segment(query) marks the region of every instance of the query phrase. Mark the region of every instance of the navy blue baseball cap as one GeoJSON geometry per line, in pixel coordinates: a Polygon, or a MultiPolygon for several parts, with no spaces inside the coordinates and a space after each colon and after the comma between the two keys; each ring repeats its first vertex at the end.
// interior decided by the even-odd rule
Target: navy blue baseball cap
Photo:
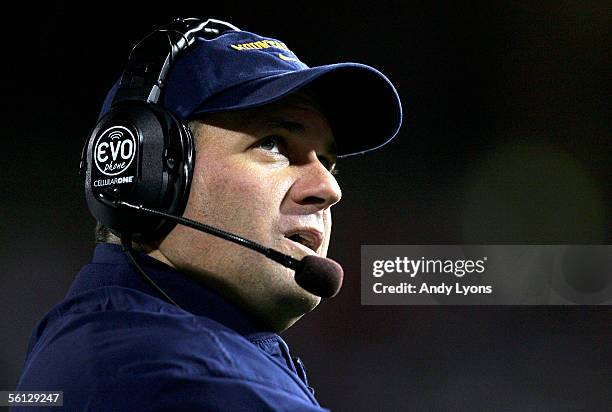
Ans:
{"type": "MultiPolygon", "coordinates": [[[[196,37],[194,42],[173,64],[163,89],[161,104],[181,120],[186,121],[207,113],[251,108],[274,102],[308,85],[315,93],[335,136],[338,158],[362,153],[381,147],[395,137],[402,123],[402,107],[397,91],[388,78],[377,70],[366,65],[355,63],[342,63],[311,67],[304,64],[282,41],[239,30],[230,30],[213,39],[196,37]]],[[[109,111],[119,83],[118,80],[106,97],[100,117],[109,111]]]]}

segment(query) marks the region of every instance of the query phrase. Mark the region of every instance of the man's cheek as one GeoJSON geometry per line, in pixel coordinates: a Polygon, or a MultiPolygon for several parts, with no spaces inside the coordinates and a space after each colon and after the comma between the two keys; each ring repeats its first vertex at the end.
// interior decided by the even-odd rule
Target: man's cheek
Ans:
{"type": "Polygon", "coordinates": [[[250,220],[257,220],[263,217],[269,218],[273,208],[272,196],[270,192],[265,190],[266,182],[258,179],[254,179],[247,174],[242,175],[217,173],[206,184],[206,195],[201,204],[207,205],[208,210],[214,209],[218,218],[222,220],[226,220],[239,226],[243,225],[250,220]]]}

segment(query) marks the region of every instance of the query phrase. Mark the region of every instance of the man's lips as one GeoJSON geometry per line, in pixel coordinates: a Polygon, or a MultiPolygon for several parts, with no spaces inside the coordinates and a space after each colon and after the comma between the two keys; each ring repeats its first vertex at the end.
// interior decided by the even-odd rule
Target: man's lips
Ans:
{"type": "Polygon", "coordinates": [[[296,228],[288,231],[283,235],[293,242],[304,246],[309,249],[313,252],[318,253],[318,251],[323,242],[323,232],[317,229],[313,228],[296,228]]]}

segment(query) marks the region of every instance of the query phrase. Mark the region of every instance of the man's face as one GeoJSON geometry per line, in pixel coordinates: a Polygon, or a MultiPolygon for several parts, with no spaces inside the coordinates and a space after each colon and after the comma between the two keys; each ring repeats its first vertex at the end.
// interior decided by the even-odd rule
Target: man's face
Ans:
{"type": "MultiPolygon", "coordinates": [[[[303,95],[294,94],[278,102],[254,109],[214,115],[197,126],[194,138],[196,142],[196,160],[190,194],[184,216],[237,234],[297,258],[312,254],[326,257],[332,225],[330,207],[341,199],[341,191],[331,171],[336,161],[333,136],[327,120],[312,100],[303,95]]],[[[261,326],[279,331],[284,330],[317,305],[320,299],[299,287],[294,280],[294,272],[251,250],[201,232],[179,225],[162,241],[158,250],[169,263],[192,276],[239,306],[261,326]]]]}

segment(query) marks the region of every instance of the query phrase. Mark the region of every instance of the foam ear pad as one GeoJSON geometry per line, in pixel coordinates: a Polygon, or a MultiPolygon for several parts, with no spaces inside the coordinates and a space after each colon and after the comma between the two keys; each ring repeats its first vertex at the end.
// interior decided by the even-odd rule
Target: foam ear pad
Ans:
{"type": "Polygon", "coordinates": [[[124,201],[164,211],[168,213],[182,215],[187,201],[193,168],[194,156],[193,140],[189,129],[169,112],[158,105],[136,101],[128,101],[116,106],[98,122],[91,134],[87,144],[87,162],[85,180],[86,201],[91,212],[96,219],[115,233],[129,232],[136,241],[157,239],[165,235],[175,225],[161,218],[145,216],[129,209],[113,207],[98,200],[101,194],[108,198],[124,201]]]}

